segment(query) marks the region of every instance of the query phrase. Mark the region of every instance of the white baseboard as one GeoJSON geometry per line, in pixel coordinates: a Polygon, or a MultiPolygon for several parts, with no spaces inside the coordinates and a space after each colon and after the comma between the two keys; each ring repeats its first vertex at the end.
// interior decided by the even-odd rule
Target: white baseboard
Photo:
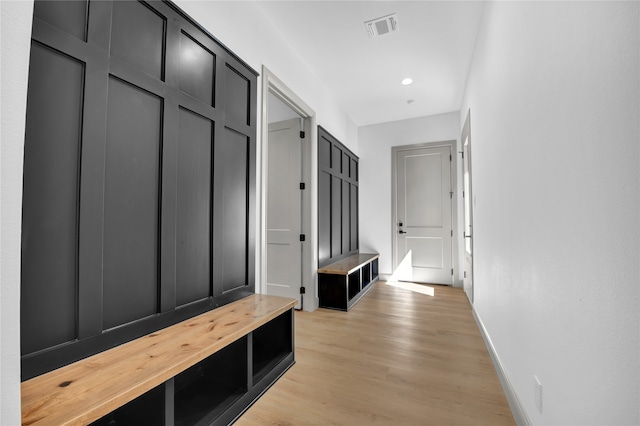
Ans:
{"type": "Polygon", "coordinates": [[[531,426],[532,424],[514,389],[503,368],[492,342],[482,321],[472,304],[472,310],[474,318],[478,326],[500,381],[515,421],[518,426],[531,426]]]}

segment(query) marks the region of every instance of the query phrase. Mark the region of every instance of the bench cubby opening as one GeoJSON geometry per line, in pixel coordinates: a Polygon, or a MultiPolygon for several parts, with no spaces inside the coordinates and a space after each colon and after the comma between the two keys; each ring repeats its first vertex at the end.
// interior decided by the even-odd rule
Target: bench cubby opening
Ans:
{"type": "Polygon", "coordinates": [[[371,263],[369,263],[361,268],[362,276],[362,288],[364,288],[371,283],[371,263]]]}
{"type": "Polygon", "coordinates": [[[175,426],[182,426],[193,425],[209,419],[213,420],[239,400],[248,391],[247,380],[247,337],[245,336],[204,360],[174,377],[174,393],[175,426]]]}
{"type": "Polygon", "coordinates": [[[156,426],[165,424],[165,384],[162,384],[135,399],[101,418],[90,424],[90,426],[156,426]]]}
{"type": "Polygon", "coordinates": [[[252,334],[252,367],[253,375],[252,379],[254,385],[264,378],[273,368],[285,359],[293,350],[293,318],[291,313],[285,313],[254,331],[252,334]]]}
{"type": "Polygon", "coordinates": [[[348,275],[348,300],[350,301],[359,293],[361,289],[360,276],[360,270],[358,270],[353,272],[348,275]]]}

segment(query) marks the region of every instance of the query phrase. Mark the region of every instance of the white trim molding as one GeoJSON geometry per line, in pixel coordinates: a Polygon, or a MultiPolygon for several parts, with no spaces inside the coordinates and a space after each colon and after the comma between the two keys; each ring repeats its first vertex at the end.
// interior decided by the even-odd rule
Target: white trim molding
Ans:
{"type": "Polygon", "coordinates": [[[307,236],[302,255],[303,279],[303,285],[307,290],[302,296],[302,303],[304,311],[312,311],[318,308],[319,302],[317,287],[317,209],[317,136],[316,113],[285,84],[272,73],[264,64],[262,70],[261,140],[260,203],[260,288],[256,290],[264,294],[266,290],[266,215],[268,144],[268,116],[267,112],[269,93],[273,94],[304,119],[305,136],[310,141],[303,153],[303,176],[308,188],[304,191],[302,211],[303,217],[302,231],[307,236]]]}
{"type": "Polygon", "coordinates": [[[501,384],[515,421],[518,426],[531,426],[532,424],[513,387],[502,365],[499,357],[488,333],[481,319],[475,309],[474,305],[471,305],[473,315],[485,344],[501,384]]]}

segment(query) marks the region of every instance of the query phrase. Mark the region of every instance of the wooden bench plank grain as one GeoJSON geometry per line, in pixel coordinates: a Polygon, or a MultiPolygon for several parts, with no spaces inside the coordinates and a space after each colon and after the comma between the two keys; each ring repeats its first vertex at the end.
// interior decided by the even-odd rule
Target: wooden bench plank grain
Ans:
{"type": "Polygon", "coordinates": [[[87,424],[98,419],[168,380],[294,307],[296,303],[295,299],[255,294],[87,358],[21,383],[22,425],[74,425],[87,424]]]}
{"type": "Polygon", "coordinates": [[[365,264],[379,258],[379,254],[374,254],[358,253],[336,262],[330,264],[318,269],[318,273],[330,274],[347,275],[361,267],[365,264]]]}

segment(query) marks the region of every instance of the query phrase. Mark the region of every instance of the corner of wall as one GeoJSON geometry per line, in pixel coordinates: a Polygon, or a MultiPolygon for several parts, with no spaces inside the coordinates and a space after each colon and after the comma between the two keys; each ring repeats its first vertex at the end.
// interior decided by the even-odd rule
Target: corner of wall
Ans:
{"type": "Polygon", "coordinates": [[[0,367],[0,424],[20,424],[21,411],[20,394],[20,281],[22,186],[27,87],[33,4],[32,0],[18,2],[0,2],[0,37],[2,41],[0,54],[2,69],[0,115],[1,119],[0,164],[0,180],[2,187],[0,198],[0,253],[0,351],[2,355],[0,367]]]}

